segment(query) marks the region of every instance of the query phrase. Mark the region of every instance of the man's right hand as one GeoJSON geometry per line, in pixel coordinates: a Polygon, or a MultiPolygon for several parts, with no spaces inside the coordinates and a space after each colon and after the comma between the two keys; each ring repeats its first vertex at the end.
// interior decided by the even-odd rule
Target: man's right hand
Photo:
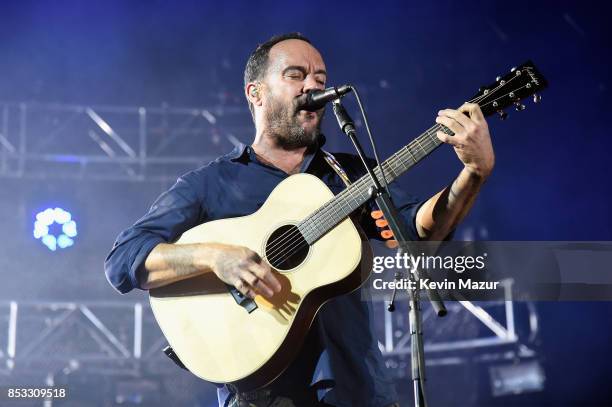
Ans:
{"type": "Polygon", "coordinates": [[[243,246],[239,246],[222,244],[216,244],[214,257],[211,262],[213,272],[223,281],[234,286],[244,295],[253,298],[258,294],[268,298],[281,291],[281,284],[273,273],[271,268],[268,263],[261,258],[257,253],[243,246]]]}
{"type": "Polygon", "coordinates": [[[170,244],[165,243],[159,243],[149,254],[145,262],[144,270],[138,276],[140,287],[144,289],[151,289],[163,286],[205,273],[214,272],[223,282],[235,286],[243,295],[253,298],[258,294],[268,298],[281,291],[281,285],[268,264],[256,253],[247,247],[217,243],[170,244]]]}

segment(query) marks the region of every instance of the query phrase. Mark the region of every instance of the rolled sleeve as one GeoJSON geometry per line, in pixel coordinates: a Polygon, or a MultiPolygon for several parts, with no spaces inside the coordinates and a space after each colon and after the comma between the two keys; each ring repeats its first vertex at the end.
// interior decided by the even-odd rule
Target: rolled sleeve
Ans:
{"type": "Polygon", "coordinates": [[[155,234],[136,233],[133,229],[128,229],[119,236],[113,248],[105,260],[105,273],[108,281],[116,290],[123,294],[128,292],[135,288],[141,288],[138,279],[139,272],[150,252],[160,243],[167,241],[155,234]],[[132,234],[138,234],[138,236],[128,236],[132,234]]]}
{"type": "Polygon", "coordinates": [[[194,180],[192,175],[188,174],[179,179],[170,189],[162,194],[155,202],[146,215],[139,220],[131,227],[120,233],[104,263],[105,273],[108,281],[119,293],[126,293],[135,288],[142,289],[138,279],[150,252],[160,243],[165,243],[174,241],[184,232],[204,221],[205,210],[202,197],[203,184],[202,180],[194,180]]]}

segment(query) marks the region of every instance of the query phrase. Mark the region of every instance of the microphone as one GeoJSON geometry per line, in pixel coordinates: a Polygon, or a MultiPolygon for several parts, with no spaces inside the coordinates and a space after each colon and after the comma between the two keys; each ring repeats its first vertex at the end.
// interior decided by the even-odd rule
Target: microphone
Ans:
{"type": "Polygon", "coordinates": [[[340,98],[352,90],[351,85],[345,85],[338,87],[331,87],[324,90],[318,90],[307,92],[303,101],[299,106],[299,110],[316,111],[324,107],[326,103],[340,98]]]}

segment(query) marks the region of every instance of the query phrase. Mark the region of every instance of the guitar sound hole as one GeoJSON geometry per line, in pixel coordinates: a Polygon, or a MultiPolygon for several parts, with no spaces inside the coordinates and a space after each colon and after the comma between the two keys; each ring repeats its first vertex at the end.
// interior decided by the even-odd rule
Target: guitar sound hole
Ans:
{"type": "Polygon", "coordinates": [[[286,225],[279,228],[272,233],[266,243],[265,253],[268,263],[277,270],[283,271],[292,269],[298,266],[304,261],[308,254],[310,246],[306,241],[299,230],[295,225],[286,225]]]}

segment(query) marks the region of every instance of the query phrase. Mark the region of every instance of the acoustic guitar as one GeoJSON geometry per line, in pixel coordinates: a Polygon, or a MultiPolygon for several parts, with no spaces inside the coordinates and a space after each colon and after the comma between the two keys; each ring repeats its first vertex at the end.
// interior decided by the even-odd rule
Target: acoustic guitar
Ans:
{"type": "MultiPolygon", "coordinates": [[[[282,285],[282,291],[269,300],[259,296],[252,300],[241,295],[234,287],[226,285],[211,272],[150,291],[150,301],[154,315],[164,335],[184,365],[195,375],[209,382],[230,383],[242,391],[250,391],[266,385],[279,376],[296,355],[319,308],[328,300],[356,289],[369,277],[372,265],[371,249],[367,241],[359,232],[349,215],[370,199],[371,178],[364,176],[335,196],[321,180],[309,174],[296,174],[277,185],[261,208],[251,215],[208,222],[186,231],[175,243],[217,242],[245,246],[258,253],[273,269],[282,285]]],[[[479,91],[470,101],[479,105],[485,116],[497,113],[505,119],[504,109],[513,105],[520,111],[525,108],[521,101],[531,95],[537,103],[541,97],[536,93],[548,85],[531,61],[527,62],[479,91]]],[[[388,182],[394,180],[436,149],[441,143],[435,134],[439,130],[453,134],[447,127],[436,124],[382,163],[388,182]]],[[[380,177],[380,167],[373,171],[380,177]]]]}

